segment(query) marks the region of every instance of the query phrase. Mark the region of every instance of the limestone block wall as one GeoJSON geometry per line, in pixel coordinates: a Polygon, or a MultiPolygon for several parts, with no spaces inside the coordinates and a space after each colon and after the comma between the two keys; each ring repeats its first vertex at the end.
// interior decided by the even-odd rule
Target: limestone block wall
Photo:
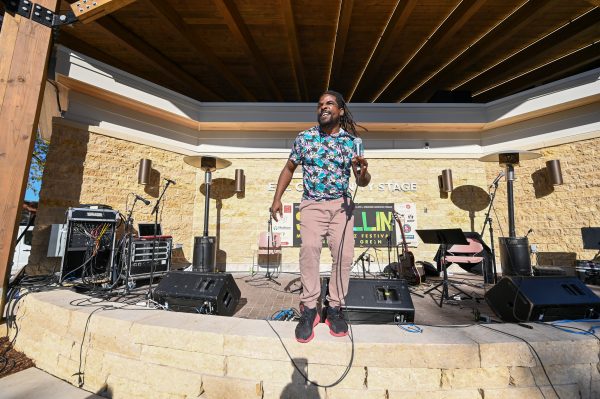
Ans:
{"type": "MultiPolygon", "coordinates": [[[[591,259],[597,254],[597,250],[584,250],[581,234],[581,227],[600,227],[600,170],[598,166],[598,156],[600,156],[600,139],[596,138],[550,147],[535,149],[534,151],[542,154],[541,158],[522,162],[520,166],[515,167],[516,180],[514,184],[515,223],[517,236],[524,236],[529,229],[533,229],[528,238],[530,244],[536,245],[539,252],[537,257],[532,254],[532,264],[538,263],[543,265],[574,266],[577,259],[591,259]],[[546,160],[560,159],[564,185],[552,186],[546,171],[546,160]]],[[[497,211],[495,218],[495,236],[508,236],[508,227],[506,185],[504,180],[499,187],[495,203],[497,211]]],[[[486,164],[487,181],[491,181],[502,168],[496,164],[486,164]]]]}
{"type": "MultiPolygon", "coordinates": [[[[479,187],[485,184],[485,165],[474,160],[441,159],[393,159],[373,158],[368,161],[372,176],[370,187],[360,188],[354,200],[359,203],[387,203],[414,202],[417,207],[418,224],[420,228],[440,228],[459,227],[466,231],[471,231],[472,224],[477,231],[483,223],[483,211],[474,211],[470,213],[468,209],[480,201],[482,193],[479,187]],[[440,193],[437,177],[443,169],[453,169],[455,191],[449,195],[440,193]],[[398,191],[380,190],[378,186],[389,182],[407,182],[416,183],[417,191],[398,191]],[[472,193],[478,194],[480,200],[473,201],[472,193]]],[[[219,231],[221,256],[226,256],[227,263],[248,264],[252,263],[253,252],[259,232],[267,229],[269,216],[268,210],[272,202],[274,191],[268,191],[269,184],[276,182],[286,159],[247,159],[228,156],[235,167],[244,169],[246,177],[246,193],[243,199],[232,197],[222,201],[222,209],[212,213],[218,215],[220,219],[211,218],[211,223],[220,222],[210,226],[210,232],[219,231]]],[[[414,249],[417,259],[431,261],[438,247],[422,244],[414,249]]],[[[299,248],[284,248],[283,263],[291,265],[297,264],[299,248]]],[[[292,188],[283,196],[283,202],[300,202],[302,193],[292,188]]],[[[198,236],[202,229],[203,206],[197,204],[194,225],[198,236]]],[[[381,247],[379,251],[371,250],[372,255],[376,254],[383,266],[387,264],[387,249],[381,247]]],[[[324,249],[321,258],[323,264],[331,263],[329,249],[324,249]]],[[[367,248],[355,248],[356,255],[367,248]]],[[[226,168],[221,175],[228,173],[226,168]]]]}
{"type": "Polygon", "coordinates": [[[183,162],[180,155],[150,147],[108,137],[65,125],[55,124],[43,177],[29,268],[29,273],[45,273],[59,270],[60,258],[46,258],[51,223],[65,223],[67,209],[82,204],[103,204],[108,205],[124,214],[133,201],[132,193],[137,193],[152,202],[148,207],[137,201],[134,215],[135,223],[155,221],[151,211],[163,182],[162,178],[167,177],[177,181],[177,185],[169,187],[159,217],[169,235],[173,235],[173,242],[183,244],[183,250],[176,250],[174,254],[180,262],[191,261],[193,207],[197,193],[195,179],[196,170],[183,162]],[[153,159],[151,184],[147,186],[138,185],[137,179],[138,167],[141,158],[153,159]]]}
{"type": "MultiPolygon", "coordinates": [[[[182,248],[174,252],[176,264],[190,264],[193,256],[193,238],[203,234],[205,197],[204,172],[185,164],[180,154],[56,123],[42,185],[37,223],[34,232],[30,272],[49,272],[58,268],[58,258],[46,258],[50,223],[64,223],[66,208],[83,203],[101,203],[125,213],[128,195],[133,192],[144,195],[154,203],[163,177],[174,179],[178,184],[169,188],[160,217],[164,232],[174,237],[174,243],[181,244],[182,248]],[[138,163],[142,157],[153,160],[152,185],[143,187],[137,184],[138,163]]],[[[600,138],[535,150],[543,154],[543,158],[524,162],[516,168],[515,203],[517,235],[524,235],[531,227],[530,242],[538,246],[541,264],[573,265],[576,259],[591,259],[596,251],[582,249],[580,227],[600,225],[600,173],[596,167],[600,138]],[[565,185],[551,187],[544,172],[545,160],[561,159],[565,185]]],[[[366,203],[415,202],[417,209],[418,228],[459,228],[465,231],[481,232],[488,203],[487,186],[502,168],[498,164],[482,163],[475,159],[431,159],[381,158],[370,156],[371,186],[358,189],[356,201],[366,203]],[[448,194],[440,192],[437,179],[443,169],[452,169],[455,190],[448,194]],[[416,191],[380,190],[379,185],[391,182],[416,184],[416,191]]],[[[266,230],[273,193],[268,186],[275,183],[285,162],[285,154],[280,158],[229,154],[224,156],[233,163],[230,167],[213,173],[213,182],[209,207],[209,235],[216,236],[218,241],[217,263],[220,270],[248,270],[252,263],[259,231],[266,230]],[[242,196],[234,192],[234,169],[244,169],[246,177],[246,191],[242,196]]],[[[501,182],[496,198],[493,216],[496,237],[507,236],[506,184],[501,182]]],[[[282,262],[287,270],[297,269],[299,248],[284,248],[282,262]]],[[[437,246],[421,244],[413,250],[417,259],[432,262],[437,246]]],[[[134,216],[137,222],[151,222],[151,206],[144,206],[138,202],[134,216]]],[[[387,248],[369,252],[380,262],[371,266],[374,272],[388,263],[387,248]]],[[[283,202],[300,202],[301,193],[292,188],[284,195],[283,202]]],[[[325,265],[331,262],[329,251],[324,248],[320,262],[325,265]]],[[[357,255],[366,248],[355,248],[357,255]]],[[[489,243],[487,229],[483,238],[489,243]]]]}
{"type": "MultiPolygon", "coordinates": [[[[324,323],[315,328],[315,340],[302,345],[293,338],[295,324],[151,310],[118,303],[92,303],[89,299],[66,289],[30,294],[21,299],[15,316],[19,329],[14,345],[34,360],[38,367],[85,390],[115,398],[552,398],[554,388],[561,398],[592,399],[600,396],[599,341],[594,337],[570,334],[545,324],[531,324],[531,330],[515,324],[445,328],[423,326],[423,333],[408,333],[394,325],[356,325],[352,327],[353,345],[348,338],[333,338],[324,323]],[[321,386],[307,385],[298,369],[321,386]]],[[[586,329],[595,323],[578,323],[576,327],[586,329]]],[[[12,328],[10,337],[13,338],[18,331],[12,328]]]]}
{"type": "MultiPolygon", "coordinates": [[[[174,237],[174,243],[181,243],[183,248],[175,253],[180,263],[191,262],[193,254],[193,237],[202,235],[204,227],[205,181],[204,172],[183,163],[183,155],[98,134],[56,123],[41,189],[39,210],[30,261],[30,272],[47,272],[59,269],[59,258],[46,258],[51,223],[64,223],[66,208],[86,203],[105,204],[125,213],[127,199],[131,204],[130,192],[138,193],[153,201],[159,196],[158,184],[164,176],[178,181],[169,188],[160,216],[164,232],[174,237]],[[153,160],[153,177],[151,187],[137,185],[137,168],[141,157],[153,160]]],[[[358,189],[356,202],[414,202],[417,207],[419,228],[459,227],[467,231],[478,230],[483,222],[482,202],[486,198],[480,187],[485,185],[485,166],[475,160],[453,159],[398,159],[374,158],[369,161],[373,178],[370,187],[358,189]],[[449,195],[439,191],[437,178],[442,169],[453,169],[455,191],[449,195]],[[390,191],[387,185],[382,191],[378,185],[390,182],[403,182],[416,183],[416,191],[390,191]]],[[[209,211],[209,235],[216,236],[218,241],[217,262],[221,270],[247,270],[252,263],[259,231],[268,229],[268,212],[274,192],[268,186],[276,182],[286,158],[238,157],[226,155],[233,165],[228,168],[214,172],[209,211]],[[234,193],[234,169],[245,170],[246,188],[244,195],[234,193]]],[[[288,268],[297,268],[299,248],[284,248],[282,262],[288,268]]],[[[151,222],[154,218],[149,214],[153,206],[144,206],[138,202],[134,216],[137,222],[151,222]]],[[[436,249],[434,245],[421,245],[414,250],[418,260],[432,260],[436,249]]],[[[301,193],[292,188],[284,196],[283,201],[292,203],[301,201],[301,193]]],[[[383,248],[377,251],[371,250],[383,268],[387,263],[387,250],[383,248]]],[[[329,251],[324,249],[321,260],[325,266],[331,262],[329,251]]],[[[356,254],[361,252],[366,248],[356,248],[356,254]]]]}

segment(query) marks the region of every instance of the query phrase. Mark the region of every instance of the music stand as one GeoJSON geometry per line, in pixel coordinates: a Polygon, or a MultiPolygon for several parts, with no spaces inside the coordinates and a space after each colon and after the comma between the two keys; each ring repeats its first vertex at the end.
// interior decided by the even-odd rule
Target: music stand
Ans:
{"type": "Polygon", "coordinates": [[[445,258],[447,245],[452,245],[456,244],[463,245],[468,245],[468,242],[462,230],[460,229],[439,229],[421,230],[417,229],[416,232],[424,243],[429,244],[439,244],[440,246],[441,265],[443,273],[443,280],[439,283],[426,291],[422,294],[427,294],[435,289],[439,290],[439,287],[442,286],[441,295],[439,306],[442,307],[443,301],[449,299],[448,285],[450,285],[455,289],[466,296],[467,300],[473,298],[448,280],[447,269],[445,258]]]}

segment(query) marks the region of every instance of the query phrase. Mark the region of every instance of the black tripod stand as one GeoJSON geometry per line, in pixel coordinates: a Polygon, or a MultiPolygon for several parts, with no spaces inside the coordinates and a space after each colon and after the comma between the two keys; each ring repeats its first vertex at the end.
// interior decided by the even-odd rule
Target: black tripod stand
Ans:
{"type": "Polygon", "coordinates": [[[462,294],[468,299],[472,299],[472,297],[463,291],[454,284],[448,280],[447,267],[445,259],[445,256],[447,245],[452,245],[456,244],[463,245],[468,245],[468,242],[462,230],[460,229],[443,229],[421,230],[415,230],[425,244],[440,244],[440,260],[443,273],[443,280],[439,283],[426,291],[422,294],[427,294],[434,290],[439,290],[440,285],[442,287],[439,305],[441,308],[444,300],[450,299],[448,287],[451,286],[462,294]]]}
{"type": "Polygon", "coordinates": [[[272,232],[272,215],[270,211],[270,214],[268,222],[267,245],[267,271],[265,277],[266,280],[274,283],[278,285],[282,285],[280,283],[273,278],[270,269],[271,241],[275,245],[274,236],[272,232]]]}
{"type": "MultiPolygon", "coordinates": [[[[132,217],[135,205],[140,198],[137,194],[135,198],[126,220],[124,230],[125,234],[124,247],[121,252],[125,257],[125,279],[124,283],[125,287],[125,291],[128,295],[131,289],[129,279],[130,279],[132,256],[133,224],[134,219],[132,217]]],[[[115,285],[122,276],[122,272],[123,262],[119,262],[121,267],[117,275],[116,271],[113,276],[113,285],[115,285]]],[[[147,206],[150,201],[144,200],[147,206]]]]}
{"type": "MultiPolygon", "coordinates": [[[[266,265],[267,271],[264,277],[259,278],[255,279],[253,278],[245,281],[248,282],[264,280],[272,282],[277,285],[281,285],[281,283],[275,280],[271,271],[270,266],[270,259],[272,246],[275,247],[276,241],[272,231],[272,218],[271,213],[268,220],[267,239],[267,244],[266,248],[267,250],[266,254],[267,258],[267,263],[266,265]]],[[[258,267],[260,267],[260,253],[257,253],[257,259],[256,259],[258,267]]],[[[252,276],[254,276],[254,270],[252,270],[252,276]]],[[[260,250],[260,242],[259,244],[259,252],[260,250]]]]}
{"type": "Polygon", "coordinates": [[[158,238],[158,217],[160,206],[161,201],[167,189],[171,183],[175,184],[174,180],[165,179],[166,182],[160,195],[156,202],[151,214],[155,215],[153,230],[153,234],[152,253],[152,258],[149,279],[149,286],[147,294],[147,299],[151,298],[152,294],[152,287],[154,272],[156,269],[156,247],[158,238]]]}
{"type": "MultiPolygon", "coordinates": [[[[493,204],[498,186],[498,179],[492,184],[493,190],[489,194],[490,201],[485,217],[484,225],[483,225],[480,236],[483,237],[484,231],[485,233],[486,224],[489,224],[489,231],[491,248],[491,260],[493,271],[493,283],[496,284],[497,282],[497,274],[495,253],[494,244],[494,237],[493,232],[492,219],[490,216],[491,211],[493,208],[493,204]]],[[[486,265],[484,264],[482,268],[482,272],[484,277],[484,283],[490,282],[489,276],[487,276],[486,265]]]]}

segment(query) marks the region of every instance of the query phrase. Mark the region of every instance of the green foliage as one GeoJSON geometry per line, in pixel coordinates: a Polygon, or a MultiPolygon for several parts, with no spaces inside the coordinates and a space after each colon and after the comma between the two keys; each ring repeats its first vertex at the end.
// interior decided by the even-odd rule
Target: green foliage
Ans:
{"type": "Polygon", "coordinates": [[[46,158],[49,146],[49,141],[44,140],[38,132],[35,142],[34,147],[27,186],[27,189],[32,191],[37,195],[39,195],[39,190],[44,168],[46,162],[46,158]]]}

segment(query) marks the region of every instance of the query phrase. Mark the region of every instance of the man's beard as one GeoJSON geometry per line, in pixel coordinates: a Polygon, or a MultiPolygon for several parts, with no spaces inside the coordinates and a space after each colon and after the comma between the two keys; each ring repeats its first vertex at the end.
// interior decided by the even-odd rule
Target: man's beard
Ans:
{"type": "Polygon", "coordinates": [[[326,121],[321,122],[321,114],[320,116],[319,114],[317,119],[320,127],[323,129],[333,128],[339,125],[340,119],[339,117],[335,118],[331,115],[329,119],[326,121]]]}

